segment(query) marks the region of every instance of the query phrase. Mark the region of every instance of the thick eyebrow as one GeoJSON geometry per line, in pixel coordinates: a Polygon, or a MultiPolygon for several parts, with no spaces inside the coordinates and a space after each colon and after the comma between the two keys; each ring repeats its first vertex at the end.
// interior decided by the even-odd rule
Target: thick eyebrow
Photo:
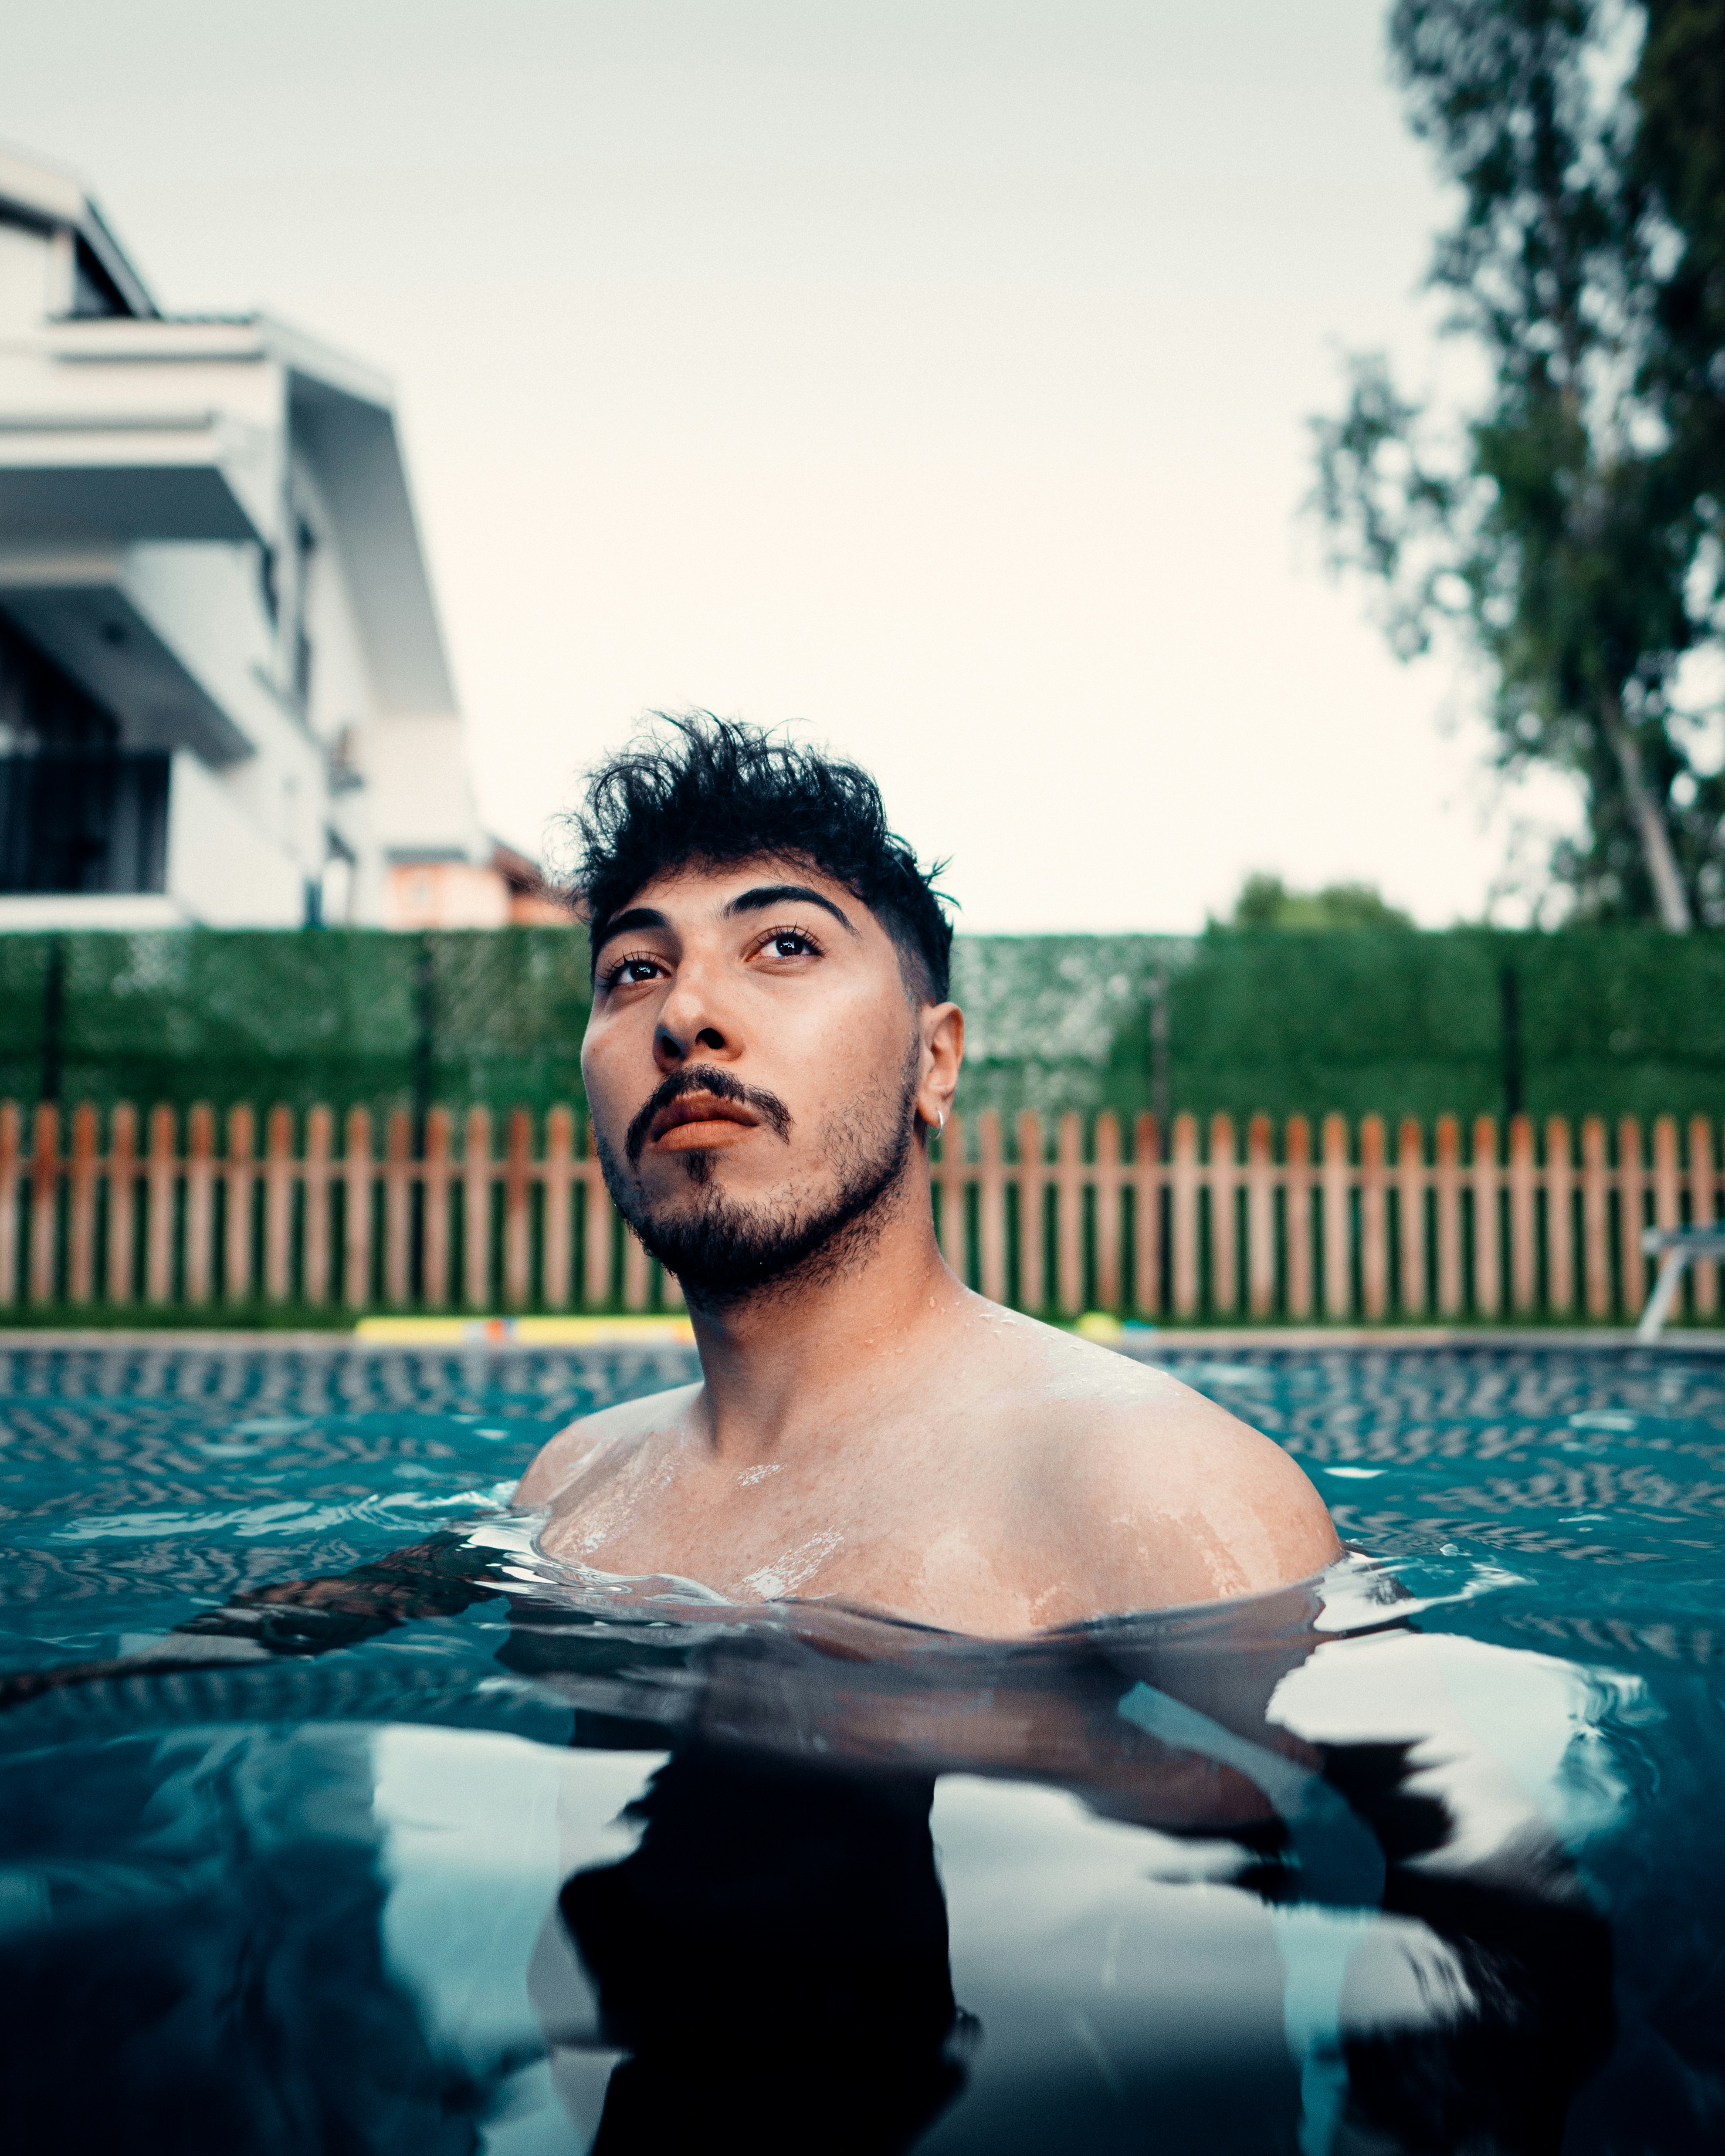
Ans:
{"type": "Polygon", "coordinates": [[[669,925],[665,916],[657,908],[637,907],[627,910],[614,916],[605,924],[603,933],[593,946],[596,960],[598,952],[618,935],[644,929],[665,929],[669,925]]]}
{"type": "Polygon", "coordinates": [[[794,901],[818,906],[834,917],[854,937],[860,933],[839,906],[815,890],[802,885],[786,883],[752,888],[730,901],[722,911],[727,917],[766,910],[785,901],[794,901]]]}

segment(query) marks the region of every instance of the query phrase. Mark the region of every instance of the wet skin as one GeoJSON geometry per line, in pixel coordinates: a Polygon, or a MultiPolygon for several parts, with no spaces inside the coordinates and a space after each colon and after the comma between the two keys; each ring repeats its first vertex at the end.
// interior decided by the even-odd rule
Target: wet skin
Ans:
{"type": "MultiPolygon", "coordinates": [[[[586,1417],[547,1444],[519,1486],[518,1502],[547,1508],[547,1553],[608,1573],[691,1578],[741,1601],[830,1597],[960,1632],[1008,1637],[1106,1613],[1165,1607],[1266,1590],[1313,1575],[1338,1552],[1327,1512],[1302,1471],[1271,1442],[1172,1378],[1008,1311],[969,1291],[945,1265],[934,1236],[927,1151],[914,1142],[904,1173],[857,1230],[801,1271],[746,1298],[691,1299],[702,1382],[586,1417]]],[[[858,1162],[888,1152],[908,1089],[923,1126],[949,1109],[963,1054],[962,1014],[908,993],[891,940],[855,893],[803,861],[766,860],[667,876],[639,891],[603,946],[582,1065],[592,1114],[637,1203],[658,1219],[720,1202],[752,1219],[803,1217],[827,1207],[858,1162]],[[668,1078],[716,1070],[762,1104],[688,1091],[643,1122],[644,1106],[668,1078]]]]}

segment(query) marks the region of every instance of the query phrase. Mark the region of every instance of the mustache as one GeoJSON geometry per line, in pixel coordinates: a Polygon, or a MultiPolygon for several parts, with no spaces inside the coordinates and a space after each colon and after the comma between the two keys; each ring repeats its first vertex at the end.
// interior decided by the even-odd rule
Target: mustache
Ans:
{"type": "Polygon", "coordinates": [[[788,1140],[792,1118],[783,1102],[768,1091],[747,1086],[719,1067],[696,1065],[670,1074],[654,1091],[629,1124],[625,1139],[625,1153],[632,1167],[637,1165],[654,1120],[664,1108],[687,1094],[703,1093],[750,1107],[781,1140],[788,1140]]]}

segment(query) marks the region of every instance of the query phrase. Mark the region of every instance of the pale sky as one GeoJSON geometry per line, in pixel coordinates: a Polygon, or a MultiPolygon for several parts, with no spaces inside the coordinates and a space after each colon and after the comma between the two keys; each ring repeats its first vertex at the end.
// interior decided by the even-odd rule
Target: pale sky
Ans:
{"type": "Polygon", "coordinates": [[[1363,877],[1435,926],[1483,911],[1516,816],[1566,814],[1561,788],[1501,800],[1466,687],[1445,660],[1403,670],[1385,654],[1358,587],[1331,585],[1297,506],[1311,480],[1305,416],[1337,401],[1337,346],[1389,346],[1419,384],[1435,310],[1417,288],[1444,203],[1387,83],[1378,0],[11,0],[0,69],[0,138],[80,170],[167,309],[267,308],[392,373],[487,822],[531,848],[579,773],[649,709],[701,706],[805,731],[874,769],[896,828],[948,870],[968,930],[1193,929],[1259,866],[1302,884],[1363,877]]]}

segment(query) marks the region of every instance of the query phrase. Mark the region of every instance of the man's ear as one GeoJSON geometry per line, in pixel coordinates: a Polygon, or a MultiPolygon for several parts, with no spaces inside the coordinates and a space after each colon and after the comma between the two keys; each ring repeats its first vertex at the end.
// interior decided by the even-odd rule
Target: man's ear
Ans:
{"type": "Polygon", "coordinates": [[[951,1001],[925,1006],[920,1014],[922,1073],[916,1102],[918,1115],[932,1128],[939,1127],[950,1113],[963,1056],[964,1019],[959,1006],[951,1001]]]}

